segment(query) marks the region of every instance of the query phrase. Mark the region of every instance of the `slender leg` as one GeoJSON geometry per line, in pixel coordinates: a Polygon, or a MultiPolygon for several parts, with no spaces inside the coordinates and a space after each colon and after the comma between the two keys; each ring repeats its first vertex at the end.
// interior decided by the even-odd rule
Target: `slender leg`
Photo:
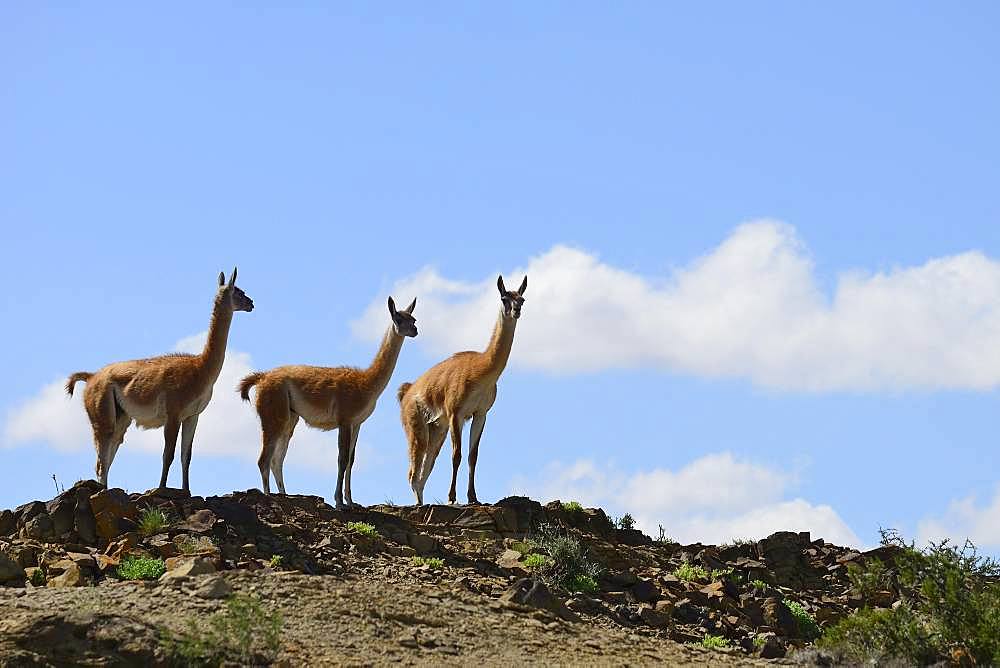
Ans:
{"type": "Polygon", "coordinates": [[[345,474],[345,501],[347,506],[353,508],[360,508],[362,504],[357,504],[353,502],[351,488],[351,481],[352,471],[355,459],[356,448],[358,436],[360,429],[360,424],[352,426],[349,458],[347,468],[345,474]]]}
{"type": "Polygon", "coordinates": [[[338,476],[335,494],[335,504],[337,509],[342,511],[347,509],[343,501],[343,484],[346,470],[350,454],[351,432],[351,425],[346,424],[339,426],[338,433],[338,476]]]}
{"type": "Polygon", "coordinates": [[[403,418],[403,424],[409,447],[409,464],[408,479],[416,498],[417,505],[423,505],[423,486],[424,480],[422,476],[423,463],[428,451],[429,443],[427,426],[425,422],[407,415],[404,411],[403,418]]]}
{"type": "Polygon", "coordinates": [[[189,476],[189,469],[192,456],[192,450],[193,440],[198,422],[199,416],[196,414],[184,420],[181,426],[181,448],[182,480],[183,490],[190,493],[189,476]]]}
{"type": "Polygon", "coordinates": [[[258,461],[258,467],[261,475],[262,485],[262,490],[266,495],[270,495],[270,475],[273,471],[274,457],[288,430],[288,422],[292,416],[288,391],[280,385],[270,384],[259,384],[257,388],[256,407],[261,422],[262,438],[261,452],[258,461]]]}
{"type": "Polygon", "coordinates": [[[164,428],[164,435],[165,443],[163,455],[163,462],[160,483],[160,488],[166,488],[169,469],[173,461],[175,452],[177,439],[180,426],[179,422],[173,418],[168,418],[164,428]]]}
{"type": "Polygon", "coordinates": [[[271,457],[270,467],[277,483],[280,494],[286,494],[285,486],[283,480],[283,463],[288,451],[289,443],[299,419],[297,414],[291,412],[285,433],[279,441],[271,457]]]}
{"type": "Polygon", "coordinates": [[[474,415],[470,431],[470,440],[468,461],[469,469],[468,500],[468,504],[479,504],[475,489],[475,472],[478,455],[479,446],[486,420],[486,411],[474,415]]]}
{"type": "Polygon", "coordinates": [[[92,428],[97,458],[95,469],[96,474],[101,484],[107,487],[108,483],[108,475],[111,464],[111,457],[112,444],[115,436],[116,418],[114,402],[112,390],[109,388],[103,392],[98,400],[92,404],[84,400],[92,428]]]}
{"type": "Polygon", "coordinates": [[[107,464],[109,469],[115,458],[117,452],[124,439],[124,435],[132,420],[125,413],[120,413],[117,417],[113,438],[111,439],[107,464]]]}
{"type": "Polygon", "coordinates": [[[452,464],[453,468],[452,473],[451,484],[449,490],[448,500],[449,504],[454,504],[457,498],[456,489],[457,474],[461,461],[462,452],[461,454],[462,444],[461,444],[463,421],[457,414],[450,415],[450,423],[452,447],[452,464]]]}

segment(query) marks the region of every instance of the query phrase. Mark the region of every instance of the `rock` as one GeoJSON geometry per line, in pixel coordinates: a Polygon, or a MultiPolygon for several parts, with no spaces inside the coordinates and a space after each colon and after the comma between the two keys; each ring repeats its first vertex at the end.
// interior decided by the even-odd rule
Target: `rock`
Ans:
{"type": "Polygon", "coordinates": [[[77,504],[75,488],[62,493],[46,504],[46,511],[52,522],[52,532],[55,537],[62,536],[71,532],[74,526],[75,513],[77,504]]]}
{"type": "Polygon", "coordinates": [[[635,572],[630,569],[609,574],[607,577],[608,582],[615,586],[622,587],[630,587],[638,583],[639,579],[635,572]]]}
{"type": "Polygon", "coordinates": [[[134,532],[130,532],[123,535],[121,539],[113,543],[109,544],[104,553],[116,560],[120,560],[123,556],[136,547],[138,543],[138,535],[134,532]]]}
{"type": "Polygon", "coordinates": [[[34,501],[15,507],[13,514],[15,523],[18,527],[22,527],[29,521],[36,516],[45,512],[45,504],[39,501],[34,501]]]}
{"type": "MultiPolygon", "coordinates": [[[[186,520],[172,528],[178,531],[185,531],[193,533],[207,533],[213,528],[217,520],[216,516],[210,509],[203,509],[195,512],[188,516],[186,520]]],[[[284,535],[294,535],[294,528],[290,533],[284,535]]]]}
{"type": "Polygon", "coordinates": [[[61,574],[54,577],[49,577],[46,584],[49,588],[72,587],[82,586],[89,584],[89,580],[81,569],[74,562],[66,560],[69,564],[61,574]]]}
{"type": "Polygon", "coordinates": [[[233,592],[233,588],[222,575],[216,575],[205,579],[191,592],[195,596],[205,599],[221,599],[229,597],[233,592]]]}
{"type": "Polygon", "coordinates": [[[408,545],[414,549],[417,554],[423,556],[437,552],[439,547],[438,540],[429,534],[421,532],[417,533],[408,534],[407,539],[408,545]]]}
{"type": "Polygon", "coordinates": [[[641,607],[639,611],[639,616],[643,623],[655,628],[666,628],[670,626],[671,622],[671,616],[669,612],[665,613],[649,607],[641,607]]]}
{"type": "Polygon", "coordinates": [[[89,496],[86,489],[79,489],[74,513],[74,528],[80,540],[89,545],[94,545],[97,543],[96,522],[90,504],[89,496]]]}
{"type": "Polygon", "coordinates": [[[54,525],[50,516],[46,513],[42,513],[34,516],[24,524],[23,532],[26,537],[41,540],[47,541],[55,538],[54,529],[54,525]]]}
{"type": "Polygon", "coordinates": [[[2,510],[0,513],[0,536],[4,536],[12,534],[16,528],[16,522],[14,518],[14,513],[10,510],[2,510]]]}
{"type": "Polygon", "coordinates": [[[24,568],[5,553],[0,552],[0,583],[23,581],[26,575],[24,568]]]}
{"type": "Polygon", "coordinates": [[[502,601],[533,607],[550,611],[566,621],[576,622],[580,619],[575,613],[568,609],[563,602],[551,594],[547,587],[539,581],[528,578],[520,578],[501,597],[502,601]]]}
{"type": "Polygon", "coordinates": [[[102,554],[96,554],[95,559],[98,570],[103,573],[109,571],[114,571],[120,563],[120,559],[102,554]]]}
{"type": "Polygon", "coordinates": [[[689,624],[695,624],[699,623],[703,616],[702,612],[693,602],[686,598],[676,601],[673,607],[672,613],[672,617],[679,622],[689,624]]]}
{"type": "Polygon", "coordinates": [[[214,564],[210,559],[202,557],[185,557],[174,557],[166,560],[165,564],[167,571],[159,578],[162,580],[213,573],[217,570],[214,564]]]}
{"type": "Polygon", "coordinates": [[[762,614],[767,626],[769,626],[782,635],[788,637],[795,637],[798,632],[797,621],[789,609],[779,597],[769,597],[762,602],[762,614]]]}
{"type": "Polygon", "coordinates": [[[512,549],[507,549],[497,558],[497,563],[501,568],[508,569],[522,568],[521,558],[522,556],[520,552],[512,549]]]}
{"type": "Polygon", "coordinates": [[[635,602],[644,603],[653,601],[659,598],[660,594],[658,589],[652,580],[645,579],[641,579],[629,589],[630,598],[635,602]]]}
{"type": "Polygon", "coordinates": [[[128,495],[122,489],[114,488],[100,491],[90,497],[89,501],[95,520],[96,532],[99,538],[107,542],[111,542],[121,534],[130,530],[135,526],[138,515],[138,509],[131,501],[128,495]]]}
{"type": "Polygon", "coordinates": [[[770,633],[764,636],[764,643],[760,645],[757,653],[760,658],[769,659],[783,658],[787,652],[787,647],[783,640],[772,633],[770,633]]]}

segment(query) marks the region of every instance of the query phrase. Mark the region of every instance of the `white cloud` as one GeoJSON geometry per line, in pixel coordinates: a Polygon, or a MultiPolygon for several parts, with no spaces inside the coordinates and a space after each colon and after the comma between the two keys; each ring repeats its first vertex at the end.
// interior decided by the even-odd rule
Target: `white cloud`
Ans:
{"type": "MultiPolygon", "coordinates": [[[[239,457],[256,462],[260,449],[260,433],[258,420],[254,408],[241,400],[236,390],[239,380],[253,369],[248,353],[229,350],[219,377],[214,388],[212,401],[200,417],[193,448],[195,458],[202,455],[239,457]]],[[[65,378],[48,383],[35,395],[10,412],[4,428],[3,447],[11,447],[40,442],[46,443],[57,450],[65,452],[93,449],[91,429],[82,404],[82,385],[78,385],[76,394],[72,399],[64,393],[65,378]]],[[[337,472],[337,435],[311,429],[300,423],[292,440],[286,462],[286,468],[301,467],[337,472]]],[[[159,455],[163,449],[163,429],[145,431],[132,427],[126,434],[123,450],[138,449],[159,455]]],[[[202,349],[206,336],[205,332],[182,339],[175,347],[176,351],[196,353],[202,349]]],[[[358,445],[355,473],[370,466],[377,455],[363,440],[358,445]]]]}
{"type": "MultiPolygon", "coordinates": [[[[842,274],[831,298],[820,290],[811,259],[791,226],[771,221],[759,221],[739,226],[710,253],[663,277],[644,277],[612,266],[583,250],[558,245],[505,275],[515,285],[525,271],[531,277],[523,317],[519,323],[512,364],[555,372],[587,372],[612,368],[653,366],[698,376],[746,378],[761,386],[810,391],[939,388],[990,389],[1000,381],[1000,264],[975,251],[934,259],[920,265],[873,273],[853,271],[842,274]]],[[[438,356],[464,349],[481,349],[489,337],[498,306],[494,272],[475,284],[448,280],[429,267],[396,283],[392,290],[402,301],[418,296],[421,334],[416,341],[438,356]]],[[[354,324],[355,335],[376,341],[385,327],[382,298],[374,301],[354,324]]]]}
{"type": "Polygon", "coordinates": [[[629,512],[643,531],[655,536],[661,523],[668,535],[682,542],[722,543],[735,538],[761,538],[779,530],[810,531],[813,535],[841,545],[861,546],[862,542],[830,506],[813,504],[803,498],[788,498],[797,476],[791,473],[736,459],[729,452],[703,456],[676,471],[661,469],[624,474],[611,465],[602,465],[590,460],[580,460],[568,465],[550,464],[537,479],[517,478],[511,483],[514,491],[542,499],[577,500],[587,506],[600,506],[620,513],[629,512]]]}
{"type": "Polygon", "coordinates": [[[1000,485],[998,485],[992,500],[985,506],[978,506],[975,499],[971,497],[953,501],[943,516],[926,518],[919,523],[917,533],[917,543],[924,546],[929,540],[938,541],[944,538],[949,538],[954,542],[961,543],[967,538],[972,540],[978,547],[1000,549],[1000,485]]]}

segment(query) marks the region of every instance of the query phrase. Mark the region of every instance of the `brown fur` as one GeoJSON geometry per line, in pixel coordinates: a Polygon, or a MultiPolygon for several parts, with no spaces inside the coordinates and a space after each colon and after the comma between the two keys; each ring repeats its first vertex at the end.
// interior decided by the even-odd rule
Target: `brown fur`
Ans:
{"type": "Polygon", "coordinates": [[[416,335],[415,319],[411,315],[416,300],[406,309],[397,312],[390,297],[389,308],[393,320],[371,365],[365,369],[347,367],[285,366],[248,375],[240,383],[238,389],[243,399],[249,401],[249,388],[256,386],[256,408],[262,427],[262,448],[258,462],[264,493],[270,493],[270,474],[274,475],[280,493],[284,494],[283,465],[289,442],[300,417],[310,426],[322,430],[338,430],[338,478],[335,496],[338,509],[354,506],[351,491],[351,471],[354,462],[357,437],[361,424],[369,417],[392,374],[405,337],[416,335]]]}
{"type": "Polygon", "coordinates": [[[205,349],[200,355],[171,354],[145,359],[110,364],[93,373],[79,372],[72,374],[67,381],[66,390],[71,395],[76,381],[86,380],[83,400],[92,428],[97,457],[96,472],[102,484],[107,485],[109,469],[132,421],[142,428],[164,427],[165,442],[160,487],[165,487],[170,465],[173,460],[178,433],[183,429],[182,448],[183,490],[189,491],[189,469],[192,443],[199,415],[207,405],[224,360],[228,334],[234,310],[252,310],[253,303],[235,284],[236,270],[227,285],[221,273],[205,349]]]}
{"type": "Polygon", "coordinates": [[[467,351],[458,353],[429,369],[414,382],[401,385],[397,394],[401,405],[401,420],[408,439],[410,464],[408,477],[418,503],[423,504],[423,488],[450,429],[452,442],[452,476],[448,503],[455,503],[457,473],[461,460],[461,440],[463,423],[471,418],[473,422],[470,433],[468,503],[478,503],[475,487],[475,471],[480,441],[488,412],[495,402],[497,391],[497,382],[507,363],[527,281],[526,276],[519,290],[507,292],[501,278],[497,279],[503,305],[489,344],[484,352],[467,351]]]}

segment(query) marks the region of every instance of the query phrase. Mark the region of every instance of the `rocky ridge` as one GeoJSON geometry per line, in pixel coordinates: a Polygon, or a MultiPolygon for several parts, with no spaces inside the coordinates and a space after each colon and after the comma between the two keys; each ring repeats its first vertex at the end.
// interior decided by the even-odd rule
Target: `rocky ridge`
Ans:
{"type": "Polygon", "coordinates": [[[867,602],[850,591],[846,566],[876,557],[890,562],[889,547],[862,553],[812,539],[808,533],[779,532],[756,542],[720,546],[658,542],[635,530],[616,527],[601,509],[570,509],[557,501],[544,505],[523,497],[509,497],[489,506],[376,506],[339,513],[318,496],[266,496],[255,489],[207,499],[168,489],[132,495],[85,480],[47,502],[32,502],[0,514],[0,664],[21,665],[167,665],[162,632],[184,628],[188,620],[219,609],[231,593],[253,593],[281,612],[286,621],[277,663],[483,663],[491,665],[530,657],[544,663],[742,663],[764,659],[787,661],[808,644],[808,634],[787,604],[798,604],[823,628],[863,605],[890,607],[898,597],[893,591],[876,592],[867,602]],[[532,537],[545,525],[577,538],[601,569],[595,592],[574,593],[541,584],[528,560],[532,537]],[[167,572],[154,581],[128,582],[115,577],[117,567],[129,554],[163,558],[167,572]],[[138,526],[147,509],[160,509],[170,522],[144,534],[138,526]],[[707,635],[726,639],[731,648],[715,652],[698,646],[707,635]],[[376,527],[366,532],[357,522],[376,527]]]}

